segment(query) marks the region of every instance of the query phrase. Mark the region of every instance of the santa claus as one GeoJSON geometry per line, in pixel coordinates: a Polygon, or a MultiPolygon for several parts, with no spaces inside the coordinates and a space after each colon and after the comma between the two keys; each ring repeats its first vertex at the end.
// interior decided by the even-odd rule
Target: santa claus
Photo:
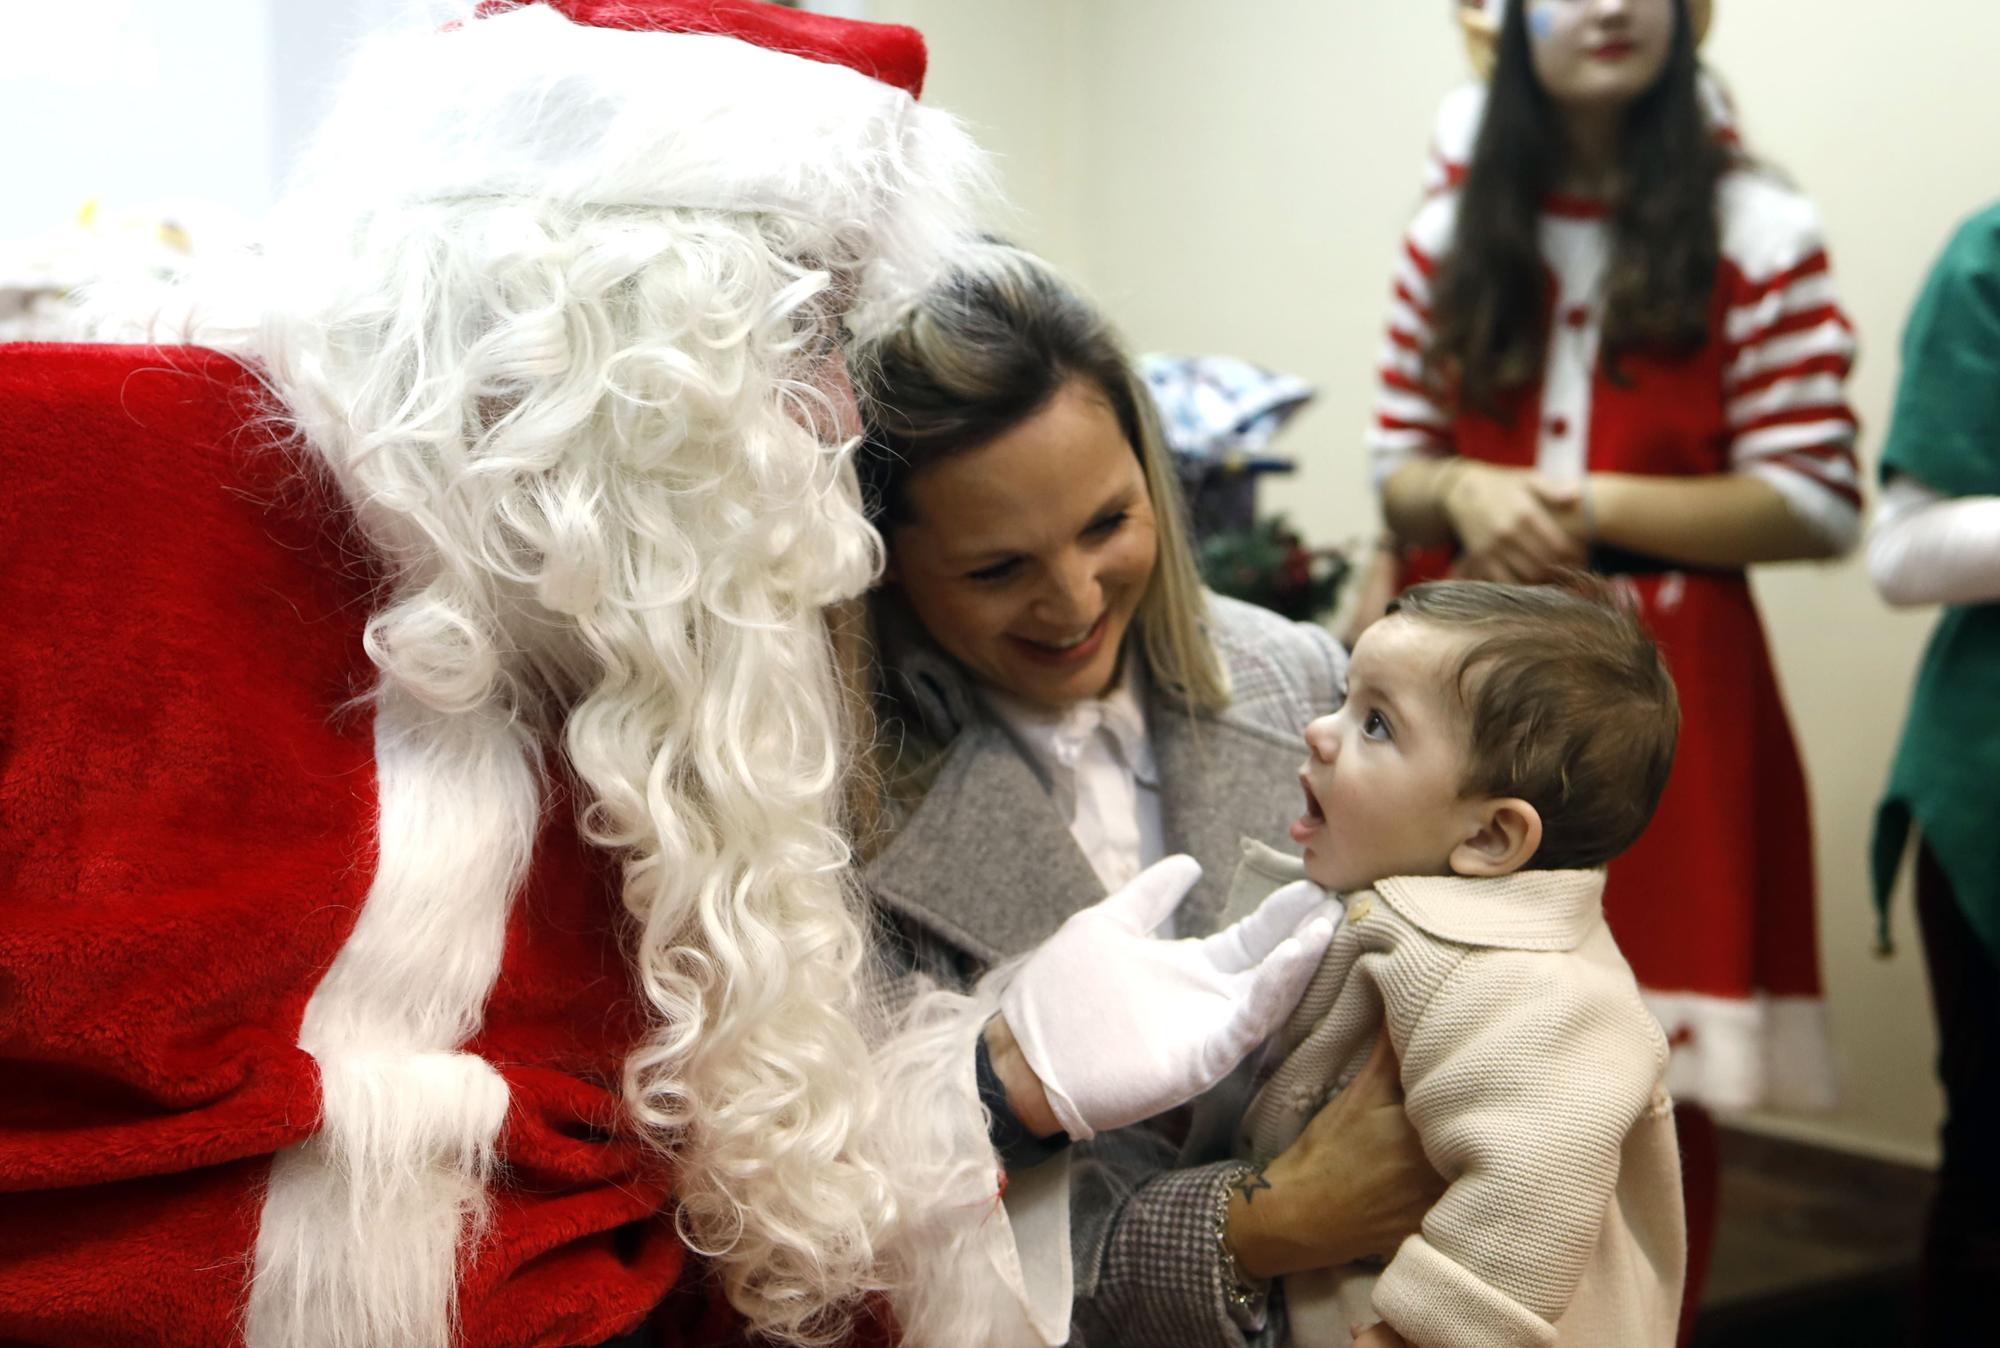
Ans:
{"type": "MultiPolygon", "coordinates": [[[[840,341],[893,315],[965,238],[981,158],[949,117],[916,106],[925,53],[911,30],[807,16],[746,0],[486,4],[457,24],[383,37],[362,52],[257,258],[191,292],[184,316],[200,346],[11,346],[0,357],[5,694],[0,703],[0,1339],[60,1345],[595,1345],[638,1330],[663,1344],[746,1328],[795,1343],[837,1340],[875,1292],[912,1343],[1059,1342],[1067,1328],[1067,1259],[1024,1260],[1011,1228],[972,1051],[998,995],[919,997],[892,1033],[870,1012],[840,804],[852,732],[824,610],[866,588],[880,561],[846,464],[855,430],[840,341]]],[[[1178,990],[1158,1043],[1062,1091],[1098,1127],[1142,1117],[1205,1088],[1283,1013],[1318,950],[1265,921],[1228,969],[1198,943],[1149,942],[1132,914],[1169,882],[1145,877],[1051,940],[1091,944],[1102,996],[1178,990]]],[[[1032,1065],[1050,1088],[1064,1069],[1059,1042],[1032,1065]]]]}

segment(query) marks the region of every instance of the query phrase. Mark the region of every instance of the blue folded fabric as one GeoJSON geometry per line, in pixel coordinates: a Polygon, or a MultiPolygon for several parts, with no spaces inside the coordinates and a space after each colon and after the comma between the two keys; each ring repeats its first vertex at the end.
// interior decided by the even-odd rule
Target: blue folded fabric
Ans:
{"type": "Polygon", "coordinates": [[[1267,456],[1266,447],[1289,420],[1316,395],[1316,389],[1301,378],[1269,370],[1239,358],[1220,355],[1182,356],[1154,353],[1140,356],[1139,366],[1158,409],[1170,450],[1190,466],[1225,463],[1250,469],[1290,469],[1293,460],[1267,456]]]}

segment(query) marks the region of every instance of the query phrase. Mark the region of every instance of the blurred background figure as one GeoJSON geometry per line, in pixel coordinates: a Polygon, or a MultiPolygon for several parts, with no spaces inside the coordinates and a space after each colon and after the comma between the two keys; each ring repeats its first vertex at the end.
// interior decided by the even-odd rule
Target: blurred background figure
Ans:
{"type": "Polygon", "coordinates": [[[1900,386],[1880,461],[1883,493],[1868,552],[1869,573],[1885,599],[1898,606],[1946,605],[1924,657],[1877,824],[1873,870],[1886,940],[1888,899],[1909,842],[1916,843],[1916,904],[1940,1041],[1938,1071],[1946,1096],[1941,1169],[1924,1248],[1917,1341],[1938,1347],[1991,1341],[1994,1289],[2000,1276],[2000,1164],[1992,1145],[2000,1130],[2000,1011],[2000,750],[2000,205],[1968,219],[1938,259],[1906,325],[1900,386]]]}
{"type": "Polygon", "coordinates": [[[1663,644],[1686,715],[1673,776],[1646,836],[1610,867],[1606,914],[1675,1050],[1668,1083],[1679,1103],[1689,1215],[1689,1305],[1696,1304],[1714,1229],[1718,1158],[1708,1109],[1830,1104],[1834,1081],[1820,995],[1811,828],[1804,774],[1745,574],[1748,564],[1839,555],[1857,536],[1856,420],[1843,387],[1856,347],[1833,287],[1817,213],[1806,199],[1752,160],[1712,122],[1696,51],[1707,14],[1684,0],[1518,0],[1501,8],[1488,91],[1470,127],[1471,155],[1459,174],[1448,139],[1436,147],[1446,184],[1416,215],[1397,263],[1370,451],[1389,529],[1413,547],[1405,579],[1439,573],[1536,583],[1583,565],[1618,578],[1663,644]]]}

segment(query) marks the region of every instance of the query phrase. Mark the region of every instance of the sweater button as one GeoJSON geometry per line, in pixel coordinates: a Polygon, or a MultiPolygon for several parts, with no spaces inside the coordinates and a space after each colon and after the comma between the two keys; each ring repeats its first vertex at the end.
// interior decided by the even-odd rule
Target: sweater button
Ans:
{"type": "Polygon", "coordinates": [[[1569,423],[1566,417],[1556,416],[1549,419],[1547,423],[1547,429],[1550,435],[1560,438],[1566,435],[1569,429],[1569,423]]]}
{"type": "Polygon", "coordinates": [[[1346,919],[1351,922],[1359,923],[1367,918],[1372,911],[1372,898],[1365,893],[1350,900],[1346,908],[1346,919]]]}

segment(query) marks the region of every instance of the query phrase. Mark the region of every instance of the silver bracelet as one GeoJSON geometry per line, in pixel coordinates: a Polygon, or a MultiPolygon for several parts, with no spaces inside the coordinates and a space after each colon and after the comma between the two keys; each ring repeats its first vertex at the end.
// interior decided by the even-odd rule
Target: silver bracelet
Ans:
{"type": "Polygon", "coordinates": [[[1239,1165],[1227,1173],[1219,1190],[1214,1216],[1213,1231],[1221,1262],[1225,1300],[1233,1318],[1246,1323],[1260,1318],[1268,1289],[1268,1282],[1246,1278],[1237,1262],[1227,1239],[1229,1201],[1233,1190],[1259,1173],[1248,1165],[1239,1165]]]}

